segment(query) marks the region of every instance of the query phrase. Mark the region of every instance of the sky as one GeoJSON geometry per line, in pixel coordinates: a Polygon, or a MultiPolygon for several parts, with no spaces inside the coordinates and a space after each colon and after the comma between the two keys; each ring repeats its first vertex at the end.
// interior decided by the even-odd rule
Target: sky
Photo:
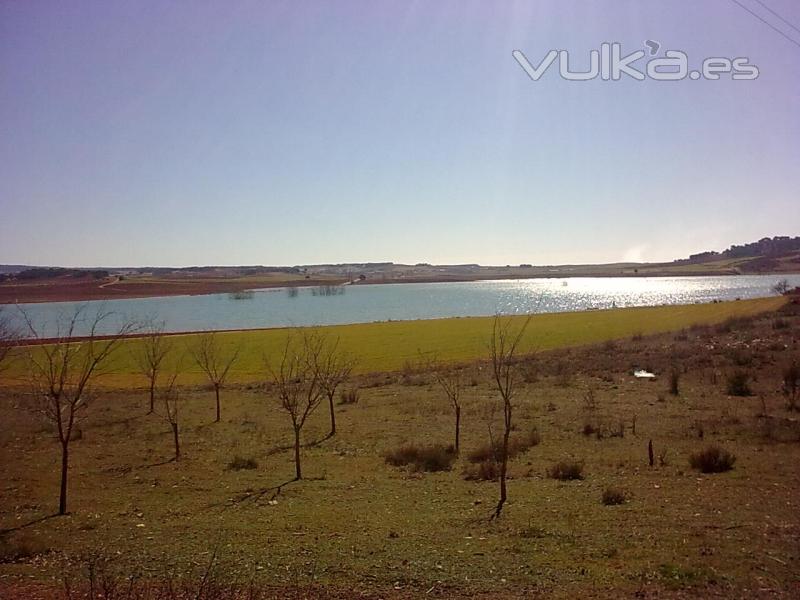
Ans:
{"type": "Polygon", "coordinates": [[[495,2],[296,1],[50,2],[0,2],[0,263],[75,266],[285,265],[372,261],[503,264],[549,264],[668,260],[773,235],[800,235],[800,77],[800,5],[792,0],[563,1],[495,2]],[[694,69],[707,57],[747,57],[761,72],[757,80],[609,81],[565,81],[555,66],[534,82],[511,56],[519,49],[536,65],[551,50],[567,50],[576,70],[589,67],[589,52],[604,42],[620,42],[624,55],[644,48],[645,39],[687,54],[694,69]]]}

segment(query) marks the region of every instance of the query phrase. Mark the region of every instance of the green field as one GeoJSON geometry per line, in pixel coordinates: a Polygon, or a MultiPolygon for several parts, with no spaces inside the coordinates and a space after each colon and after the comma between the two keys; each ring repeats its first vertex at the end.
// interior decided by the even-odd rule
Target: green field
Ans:
{"type": "MultiPolygon", "coordinates": [[[[324,331],[333,338],[339,337],[341,349],[357,359],[356,371],[361,373],[394,371],[419,362],[423,356],[450,362],[468,362],[485,356],[493,320],[490,316],[429,320],[386,322],[324,327],[324,331]]],[[[777,309],[786,301],[782,297],[709,304],[634,308],[534,315],[527,329],[522,348],[528,352],[603,342],[607,340],[678,330],[698,324],[715,324],[731,318],[746,316],[777,309]]],[[[268,329],[218,333],[220,342],[231,351],[240,347],[240,356],[232,371],[231,381],[244,383],[262,380],[266,377],[266,361],[276,360],[291,329],[268,329]]],[[[113,373],[103,379],[104,385],[112,387],[129,387],[143,385],[144,381],[137,373],[134,358],[141,341],[133,339],[126,342],[116,355],[110,369],[113,373]]],[[[196,334],[170,336],[174,345],[173,360],[181,360],[182,384],[203,383],[203,377],[189,356],[188,349],[197,339],[196,334]]],[[[24,365],[20,360],[7,376],[8,381],[20,383],[24,365]]],[[[521,325],[527,317],[512,317],[521,325]]]]}

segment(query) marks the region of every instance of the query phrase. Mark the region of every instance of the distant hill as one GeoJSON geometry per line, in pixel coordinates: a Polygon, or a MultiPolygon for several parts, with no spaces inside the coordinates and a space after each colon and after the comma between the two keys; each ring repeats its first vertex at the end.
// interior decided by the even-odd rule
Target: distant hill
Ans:
{"type": "Polygon", "coordinates": [[[131,297],[147,297],[182,294],[233,293],[244,290],[285,286],[422,282],[466,281],[504,279],[586,277],[641,277],[800,273],[800,237],[776,236],[741,245],[733,245],[725,251],[705,251],[672,262],[553,265],[535,265],[528,262],[517,265],[482,266],[477,264],[439,265],[424,262],[411,265],[388,262],[376,262],[282,266],[229,266],[82,268],[36,267],[17,265],[0,265],[0,304],[31,301],[80,300],[131,297]]]}
{"type": "Polygon", "coordinates": [[[720,265],[724,264],[740,273],[793,272],[800,272],[800,237],[776,236],[771,238],[765,237],[758,241],[741,245],[733,245],[723,252],[707,251],[691,255],[686,259],[677,260],[672,264],[679,265],[720,265]]]}
{"type": "Polygon", "coordinates": [[[82,279],[86,278],[101,279],[107,278],[110,273],[106,270],[71,269],[54,267],[35,267],[11,272],[4,272],[0,271],[0,282],[31,282],[44,280],[78,278],[82,279]]]}
{"type": "Polygon", "coordinates": [[[707,262],[719,259],[734,258],[776,257],[800,251],[800,237],[778,236],[772,238],[766,237],[756,242],[740,245],[733,245],[728,249],[722,252],[708,251],[690,255],[688,259],[674,262],[688,262],[692,263],[707,262]]]}
{"type": "Polygon", "coordinates": [[[11,274],[20,272],[32,268],[31,266],[25,265],[0,265],[0,274],[11,274]]]}

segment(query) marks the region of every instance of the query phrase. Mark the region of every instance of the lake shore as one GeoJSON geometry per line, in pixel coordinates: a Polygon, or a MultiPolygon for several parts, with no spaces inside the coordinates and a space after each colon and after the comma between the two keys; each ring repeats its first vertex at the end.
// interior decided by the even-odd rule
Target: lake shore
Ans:
{"type": "Polygon", "coordinates": [[[93,301],[221,294],[263,289],[293,287],[304,288],[346,284],[360,287],[377,284],[447,283],[534,279],[613,278],[732,276],[759,274],[781,276],[800,274],[800,266],[793,269],[758,272],[742,272],[735,264],[723,266],[711,263],[693,265],[679,264],[635,264],[622,263],[607,265],[571,265],[552,267],[509,267],[454,266],[448,267],[395,265],[384,273],[372,273],[364,279],[348,278],[339,273],[321,271],[310,275],[277,274],[270,277],[259,276],[243,277],[188,277],[164,278],[147,276],[65,279],[55,279],[26,283],[0,283],[0,305],[76,301],[93,301]]]}

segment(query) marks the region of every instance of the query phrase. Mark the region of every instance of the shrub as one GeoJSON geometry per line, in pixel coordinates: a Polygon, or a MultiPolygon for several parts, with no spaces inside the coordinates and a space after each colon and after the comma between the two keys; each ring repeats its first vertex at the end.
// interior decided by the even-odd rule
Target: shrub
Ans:
{"type": "Polygon", "coordinates": [[[466,466],[463,472],[463,478],[468,481],[494,481],[499,477],[500,471],[500,464],[493,459],[490,459],[466,466]]]}
{"type": "Polygon", "coordinates": [[[727,391],[729,395],[734,396],[744,397],[753,395],[749,383],[749,375],[746,371],[740,370],[736,370],[727,377],[727,391]]]}
{"type": "Polygon", "coordinates": [[[625,492],[616,488],[606,488],[602,495],[602,503],[607,506],[620,505],[625,503],[627,499],[627,496],[625,492]]]}
{"type": "Polygon", "coordinates": [[[587,437],[592,435],[596,433],[598,430],[592,423],[586,423],[583,428],[582,430],[582,434],[587,437]]]}
{"type": "Polygon", "coordinates": [[[237,455],[233,459],[227,466],[228,470],[236,471],[243,470],[252,470],[257,468],[258,464],[256,460],[252,458],[245,458],[237,455]]]}
{"type": "Polygon", "coordinates": [[[561,461],[552,466],[547,472],[548,477],[562,481],[581,480],[584,478],[583,471],[583,464],[573,461],[561,461]]]}
{"type": "Polygon", "coordinates": [[[420,450],[417,446],[409,444],[387,452],[385,454],[385,459],[387,463],[393,466],[405,466],[417,460],[420,450]]]}
{"type": "Polygon", "coordinates": [[[340,397],[339,404],[342,405],[356,404],[359,399],[359,394],[358,389],[351,389],[349,390],[342,390],[340,397]]]}
{"type": "Polygon", "coordinates": [[[429,472],[446,471],[451,469],[456,457],[454,446],[445,446],[440,444],[429,446],[420,446],[409,444],[385,453],[385,461],[392,466],[408,466],[414,471],[418,472],[422,471],[429,472]]]}
{"type": "MultiPolygon", "coordinates": [[[[476,448],[469,453],[467,457],[467,460],[472,463],[478,463],[491,460],[492,461],[500,461],[502,456],[502,441],[497,440],[492,444],[485,444],[476,448]]],[[[511,442],[509,439],[508,459],[511,459],[513,455],[511,442]]]]}
{"type": "MultiPolygon", "coordinates": [[[[541,444],[541,437],[536,428],[534,427],[525,434],[512,436],[509,440],[508,455],[509,460],[537,445],[541,444]]],[[[494,461],[499,461],[502,453],[502,439],[495,439],[493,444],[488,443],[478,447],[467,454],[467,460],[472,463],[481,463],[489,460],[494,461]]]]}
{"type": "Polygon", "coordinates": [[[689,462],[691,467],[704,473],[718,473],[731,470],[736,460],[735,456],[729,452],[717,446],[710,446],[705,449],[696,453],[690,455],[689,462]]]}

